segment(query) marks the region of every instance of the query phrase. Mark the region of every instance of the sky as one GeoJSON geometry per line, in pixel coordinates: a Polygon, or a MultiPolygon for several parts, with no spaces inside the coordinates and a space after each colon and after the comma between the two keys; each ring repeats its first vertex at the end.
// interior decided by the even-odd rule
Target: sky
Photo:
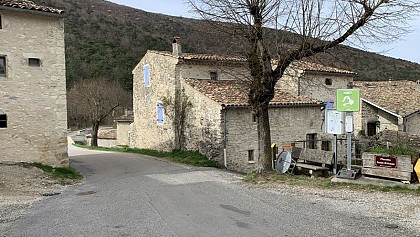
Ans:
{"type": "MultiPolygon", "coordinates": [[[[413,25],[411,29],[412,32],[402,37],[399,41],[388,44],[372,44],[368,45],[368,48],[362,48],[365,50],[396,58],[402,59],[418,63],[420,63],[420,16],[409,24],[413,25]]],[[[179,16],[191,18],[196,16],[190,12],[188,5],[184,0],[152,0],[154,1],[146,0],[111,0],[111,2],[139,9],[150,12],[161,13],[166,15],[179,16]]]]}

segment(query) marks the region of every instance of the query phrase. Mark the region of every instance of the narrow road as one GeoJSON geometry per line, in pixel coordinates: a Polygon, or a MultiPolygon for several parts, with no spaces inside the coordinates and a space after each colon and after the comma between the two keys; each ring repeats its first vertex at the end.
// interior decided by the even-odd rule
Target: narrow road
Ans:
{"type": "Polygon", "coordinates": [[[374,218],[369,215],[356,215],[357,211],[346,211],[341,207],[352,203],[339,202],[318,196],[314,199],[301,197],[300,193],[276,192],[244,185],[237,175],[222,170],[199,168],[192,168],[163,161],[150,157],[132,154],[91,151],[70,146],[69,151],[73,165],[85,175],[86,181],[82,184],[70,187],[61,194],[46,199],[34,205],[27,215],[16,221],[5,236],[136,236],[177,236],[181,237],[214,236],[299,236],[420,236],[419,232],[401,227],[395,228],[385,228],[392,227],[386,218],[374,218]]]}

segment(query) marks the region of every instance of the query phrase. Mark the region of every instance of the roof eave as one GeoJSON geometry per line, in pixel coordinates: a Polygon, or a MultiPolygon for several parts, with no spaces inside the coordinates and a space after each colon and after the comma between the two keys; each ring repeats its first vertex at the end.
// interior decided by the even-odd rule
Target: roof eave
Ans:
{"type": "Polygon", "coordinates": [[[382,107],[364,98],[361,98],[362,101],[369,104],[382,110],[390,114],[399,118],[403,118],[403,116],[382,107]]]}
{"type": "Polygon", "coordinates": [[[60,18],[64,18],[66,14],[64,12],[62,13],[55,13],[43,11],[27,9],[18,8],[6,6],[0,6],[0,10],[14,11],[15,12],[28,13],[45,16],[52,17],[60,18]]]}

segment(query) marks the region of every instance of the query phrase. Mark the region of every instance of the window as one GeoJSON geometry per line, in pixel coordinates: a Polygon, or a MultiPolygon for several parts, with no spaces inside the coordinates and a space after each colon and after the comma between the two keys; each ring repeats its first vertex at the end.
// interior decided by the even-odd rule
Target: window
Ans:
{"type": "Polygon", "coordinates": [[[330,78],[326,78],[325,81],[325,85],[327,85],[331,86],[332,84],[332,79],[330,78]]]}
{"type": "Polygon", "coordinates": [[[367,135],[370,136],[375,136],[376,134],[376,132],[377,122],[369,122],[371,123],[367,123],[367,135]]]}
{"type": "Polygon", "coordinates": [[[250,163],[254,163],[254,150],[248,150],[248,162],[250,163]]]}
{"type": "Polygon", "coordinates": [[[0,128],[7,128],[7,115],[5,114],[0,114],[0,128]]]}
{"type": "Polygon", "coordinates": [[[143,69],[144,77],[144,83],[146,87],[149,87],[150,85],[150,66],[147,64],[146,64],[143,69]]]}
{"type": "Polygon", "coordinates": [[[313,149],[317,149],[317,143],[316,145],[317,141],[316,138],[317,134],[307,134],[306,137],[306,145],[307,147],[305,148],[313,149]]]}
{"type": "Polygon", "coordinates": [[[39,58],[28,58],[28,65],[34,67],[39,67],[41,66],[41,62],[39,58]]]}
{"type": "Polygon", "coordinates": [[[164,122],[164,108],[163,104],[159,102],[157,105],[157,123],[159,124],[163,124],[164,122]]]}
{"type": "Polygon", "coordinates": [[[257,122],[257,115],[256,114],[252,114],[252,120],[253,122],[257,122]]]}
{"type": "Polygon", "coordinates": [[[331,145],[331,141],[323,140],[321,146],[321,150],[327,151],[331,151],[332,149],[331,145]]]}
{"type": "Polygon", "coordinates": [[[0,14],[0,29],[2,29],[2,19],[0,14]]]}
{"type": "Polygon", "coordinates": [[[212,71],[211,73],[210,71],[210,79],[213,80],[218,80],[218,73],[216,71],[212,71]]]}
{"type": "Polygon", "coordinates": [[[6,76],[6,57],[4,56],[0,56],[0,76],[6,76]]]}

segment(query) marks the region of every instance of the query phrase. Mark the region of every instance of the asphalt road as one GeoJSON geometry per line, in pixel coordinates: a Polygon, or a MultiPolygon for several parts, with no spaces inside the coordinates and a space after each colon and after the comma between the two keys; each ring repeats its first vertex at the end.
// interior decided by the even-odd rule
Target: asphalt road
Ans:
{"type": "Polygon", "coordinates": [[[5,236],[170,236],[218,236],[338,236],[420,236],[403,228],[384,228],[388,224],[382,219],[376,219],[345,212],[320,197],[315,201],[286,193],[273,192],[244,185],[237,175],[220,170],[187,167],[140,155],[90,151],[71,146],[70,152],[72,164],[85,175],[86,181],[82,184],[70,187],[61,194],[43,200],[35,204],[29,213],[14,223],[5,236]]]}

